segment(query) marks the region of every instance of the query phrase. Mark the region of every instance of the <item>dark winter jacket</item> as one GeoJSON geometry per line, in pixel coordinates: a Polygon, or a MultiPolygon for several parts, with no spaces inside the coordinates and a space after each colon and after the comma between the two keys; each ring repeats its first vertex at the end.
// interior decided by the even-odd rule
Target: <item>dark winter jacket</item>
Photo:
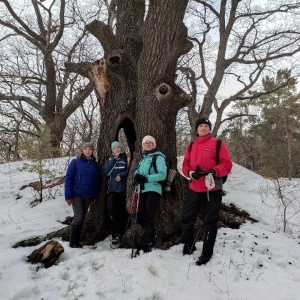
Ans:
{"type": "MultiPolygon", "coordinates": [[[[183,173],[186,177],[189,177],[189,171],[195,171],[198,165],[202,171],[207,171],[211,169],[215,171],[216,178],[222,177],[228,175],[232,168],[232,162],[228,151],[226,146],[224,142],[222,142],[219,154],[219,163],[220,164],[216,165],[216,147],[217,139],[213,138],[211,134],[203,136],[198,136],[193,143],[192,146],[188,146],[184,157],[182,169],[183,173]]],[[[192,179],[189,186],[190,189],[196,192],[206,192],[207,188],[205,184],[205,178],[204,176],[197,180],[192,179]]]]}
{"type": "Polygon", "coordinates": [[[147,178],[147,182],[144,184],[144,188],[142,191],[142,193],[153,191],[162,195],[162,186],[159,182],[165,180],[167,175],[167,169],[165,155],[156,148],[152,150],[144,152],[143,157],[139,163],[134,175],[139,174],[144,176],[147,178]],[[156,161],[157,173],[154,171],[153,165],[151,168],[152,159],[153,155],[155,155],[158,154],[156,161]]]}
{"type": "Polygon", "coordinates": [[[89,160],[84,156],[82,155],[72,160],[67,169],[65,181],[65,200],[73,199],[76,195],[85,199],[98,199],[100,193],[101,181],[101,174],[100,169],[98,163],[93,159],[89,160]]]}
{"type": "Polygon", "coordinates": [[[127,156],[125,152],[121,152],[118,157],[118,159],[117,159],[113,156],[105,163],[104,170],[104,175],[109,176],[108,191],[109,192],[125,192],[126,190],[126,182],[128,174],[127,160],[127,156]],[[117,182],[115,179],[118,175],[121,177],[121,181],[117,182]]]}

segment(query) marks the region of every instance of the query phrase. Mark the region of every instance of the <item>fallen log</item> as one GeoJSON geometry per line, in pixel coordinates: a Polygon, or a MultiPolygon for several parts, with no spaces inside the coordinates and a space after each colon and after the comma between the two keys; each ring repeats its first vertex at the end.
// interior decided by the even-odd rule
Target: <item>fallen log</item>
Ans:
{"type": "Polygon", "coordinates": [[[27,258],[27,262],[34,263],[32,264],[40,263],[46,268],[50,267],[57,261],[60,256],[64,251],[64,249],[62,245],[58,242],[54,240],[50,240],[52,241],[49,241],[41,247],[33,251],[27,258]]]}

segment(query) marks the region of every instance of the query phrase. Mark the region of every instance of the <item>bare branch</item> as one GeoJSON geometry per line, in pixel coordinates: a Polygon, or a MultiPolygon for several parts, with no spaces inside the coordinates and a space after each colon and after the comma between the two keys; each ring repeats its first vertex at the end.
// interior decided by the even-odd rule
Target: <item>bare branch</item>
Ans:
{"type": "Polygon", "coordinates": [[[9,101],[16,101],[25,102],[32,106],[33,107],[38,111],[40,112],[41,110],[40,106],[32,99],[28,97],[24,96],[16,95],[7,95],[0,93],[0,101],[4,100],[9,101]]]}
{"type": "Polygon", "coordinates": [[[24,32],[15,26],[11,24],[0,19],[0,24],[11,29],[18,34],[19,34],[28,40],[32,43],[36,45],[38,45],[37,41],[44,45],[45,45],[45,41],[41,36],[30,29],[27,25],[15,12],[7,0],[0,0],[1,3],[2,1],[7,8],[12,17],[17,21],[17,23],[26,31],[24,32]]]}

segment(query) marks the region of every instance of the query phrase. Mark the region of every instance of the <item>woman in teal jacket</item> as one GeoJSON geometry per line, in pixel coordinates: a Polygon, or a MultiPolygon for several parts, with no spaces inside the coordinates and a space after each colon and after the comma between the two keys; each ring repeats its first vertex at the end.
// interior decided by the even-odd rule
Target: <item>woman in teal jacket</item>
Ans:
{"type": "Polygon", "coordinates": [[[140,245],[137,250],[137,255],[141,249],[146,253],[151,251],[156,238],[156,230],[154,224],[155,215],[162,193],[162,185],[160,182],[165,180],[167,175],[167,168],[164,154],[156,148],[156,141],[153,136],[147,135],[142,139],[143,157],[139,163],[134,175],[134,181],[135,185],[140,185],[141,189],[141,195],[137,219],[138,224],[145,230],[141,239],[140,245]],[[156,169],[153,165],[153,156],[156,156],[156,169]]]}

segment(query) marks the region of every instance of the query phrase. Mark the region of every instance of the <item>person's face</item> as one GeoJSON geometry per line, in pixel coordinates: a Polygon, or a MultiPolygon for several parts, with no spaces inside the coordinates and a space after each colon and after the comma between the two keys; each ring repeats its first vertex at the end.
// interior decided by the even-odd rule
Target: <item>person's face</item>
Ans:
{"type": "Polygon", "coordinates": [[[143,148],[145,151],[149,151],[153,149],[154,149],[154,144],[153,143],[149,141],[145,141],[143,144],[143,148]]]}
{"type": "Polygon", "coordinates": [[[89,147],[87,147],[83,149],[83,152],[84,156],[89,157],[93,154],[93,150],[89,147]]]}
{"type": "Polygon", "coordinates": [[[210,131],[210,129],[209,125],[208,125],[204,123],[205,124],[200,124],[197,128],[197,133],[199,136],[203,136],[207,135],[210,131]]]}
{"type": "Polygon", "coordinates": [[[116,154],[123,152],[122,151],[121,147],[117,146],[116,145],[113,149],[113,153],[116,154]]]}

